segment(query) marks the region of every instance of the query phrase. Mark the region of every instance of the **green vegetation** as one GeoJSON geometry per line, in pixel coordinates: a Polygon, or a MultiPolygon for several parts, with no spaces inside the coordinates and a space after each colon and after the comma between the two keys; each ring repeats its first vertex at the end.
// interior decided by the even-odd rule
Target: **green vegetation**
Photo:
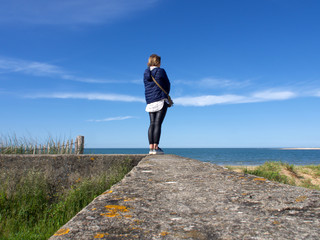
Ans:
{"type": "Polygon", "coordinates": [[[315,177],[320,177],[320,165],[309,165],[305,166],[305,169],[306,173],[312,174],[315,177]]]}
{"type": "Polygon", "coordinates": [[[73,140],[54,140],[50,137],[46,140],[39,142],[31,138],[28,139],[23,137],[19,138],[14,134],[11,136],[5,136],[7,137],[0,136],[0,154],[72,154],[74,146],[73,140]]]}
{"type": "Polygon", "coordinates": [[[226,166],[231,170],[232,170],[258,176],[263,177],[269,180],[291,185],[305,187],[307,188],[320,190],[320,165],[298,166],[286,163],[274,161],[269,161],[259,166],[244,167],[226,166]]]}
{"type": "Polygon", "coordinates": [[[295,168],[291,165],[289,165],[285,163],[279,162],[275,162],[271,161],[273,162],[267,162],[253,170],[244,169],[244,173],[263,177],[268,179],[272,181],[276,181],[282,183],[289,184],[293,184],[294,183],[290,181],[288,177],[282,174],[281,173],[282,168],[284,168],[292,172],[294,172],[293,168],[295,168]]]}
{"type": "Polygon", "coordinates": [[[42,174],[34,172],[30,172],[22,179],[18,180],[14,178],[14,175],[5,177],[1,176],[0,183],[0,239],[14,239],[18,240],[25,239],[47,239],[55,233],[56,231],[96,197],[108,189],[114,184],[122,179],[126,173],[130,170],[129,164],[124,164],[112,170],[112,174],[98,176],[88,179],[80,180],[69,189],[59,193],[54,192],[54,187],[42,174]]]}

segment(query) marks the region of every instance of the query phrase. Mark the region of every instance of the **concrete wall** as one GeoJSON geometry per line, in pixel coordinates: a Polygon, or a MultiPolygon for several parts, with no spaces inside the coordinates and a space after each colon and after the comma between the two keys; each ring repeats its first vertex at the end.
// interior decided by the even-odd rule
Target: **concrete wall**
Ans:
{"type": "Polygon", "coordinates": [[[105,173],[111,172],[114,167],[125,164],[131,167],[136,166],[141,159],[146,156],[141,154],[133,155],[112,155],[96,154],[74,155],[0,155],[0,183],[9,175],[17,180],[30,172],[30,171],[39,172],[45,176],[51,183],[60,185],[64,187],[67,187],[74,183],[77,179],[81,178],[82,179],[105,173]]]}

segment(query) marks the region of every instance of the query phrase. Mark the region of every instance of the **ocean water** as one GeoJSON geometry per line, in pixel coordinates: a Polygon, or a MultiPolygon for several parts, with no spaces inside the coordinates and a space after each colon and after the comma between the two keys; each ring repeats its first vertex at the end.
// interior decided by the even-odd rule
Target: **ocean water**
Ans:
{"type": "MultiPolygon", "coordinates": [[[[320,164],[320,150],[298,150],[274,148],[162,148],[166,154],[172,154],[195,159],[205,162],[209,162],[220,165],[260,165],[267,161],[280,161],[296,165],[303,165],[320,164]]],[[[147,154],[149,150],[145,148],[87,148],[84,153],[93,154],[147,154]]]]}

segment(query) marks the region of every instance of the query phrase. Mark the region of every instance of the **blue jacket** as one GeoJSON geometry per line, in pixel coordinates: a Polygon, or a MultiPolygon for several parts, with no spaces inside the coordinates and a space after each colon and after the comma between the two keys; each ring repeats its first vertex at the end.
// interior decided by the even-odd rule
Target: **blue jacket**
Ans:
{"type": "Polygon", "coordinates": [[[170,82],[164,69],[160,68],[155,68],[151,71],[150,72],[150,68],[147,68],[144,73],[145,98],[147,103],[147,104],[161,100],[168,97],[167,96],[157,85],[156,85],[152,79],[150,74],[153,74],[152,75],[155,79],[168,94],[169,94],[170,90],[170,82]]]}

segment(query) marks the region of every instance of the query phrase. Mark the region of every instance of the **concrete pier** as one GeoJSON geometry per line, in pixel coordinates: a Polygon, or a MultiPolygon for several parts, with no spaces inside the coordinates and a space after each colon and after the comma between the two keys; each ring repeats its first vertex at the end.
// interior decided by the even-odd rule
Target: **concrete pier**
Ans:
{"type": "Polygon", "coordinates": [[[186,239],[320,239],[320,191],[318,191],[271,182],[263,178],[237,173],[216,165],[173,155],[152,155],[144,158],[139,163],[123,180],[98,197],[51,237],[50,240],[67,239],[186,239]]]}

